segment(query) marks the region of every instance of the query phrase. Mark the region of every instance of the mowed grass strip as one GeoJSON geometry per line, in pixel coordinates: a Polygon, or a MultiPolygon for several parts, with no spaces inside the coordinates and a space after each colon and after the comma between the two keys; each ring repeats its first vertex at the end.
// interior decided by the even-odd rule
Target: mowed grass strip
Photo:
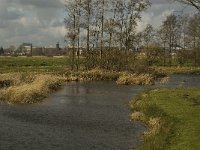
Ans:
{"type": "Polygon", "coordinates": [[[158,89],[146,92],[140,95],[135,99],[130,102],[130,106],[131,106],[133,113],[131,116],[133,120],[139,120],[144,122],[148,125],[149,129],[144,135],[144,144],[137,149],[142,150],[196,150],[200,149],[200,93],[200,89],[179,88],[177,89],[158,89]]]}

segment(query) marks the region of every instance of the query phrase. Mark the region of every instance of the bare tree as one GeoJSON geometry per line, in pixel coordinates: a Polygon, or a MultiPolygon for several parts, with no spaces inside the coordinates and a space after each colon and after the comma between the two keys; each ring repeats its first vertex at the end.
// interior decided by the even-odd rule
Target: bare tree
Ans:
{"type": "Polygon", "coordinates": [[[153,42],[153,32],[154,30],[152,25],[148,24],[144,30],[143,33],[144,42],[145,42],[147,50],[149,48],[149,44],[152,40],[153,42]]]}
{"type": "Polygon", "coordinates": [[[162,27],[157,31],[157,37],[159,41],[162,46],[161,46],[163,49],[163,66],[166,66],[166,52],[167,38],[167,33],[168,35],[167,30],[164,26],[160,26],[162,27]]]}
{"type": "Polygon", "coordinates": [[[89,69],[91,65],[90,62],[91,64],[90,55],[90,34],[91,36],[90,32],[92,31],[90,31],[92,23],[92,18],[93,8],[92,10],[93,6],[92,8],[93,4],[93,0],[83,0],[82,3],[82,7],[83,11],[82,15],[84,19],[84,25],[87,31],[86,36],[86,52],[87,50],[86,55],[86,69],[89,69]]]}
{"type": "Polygon", "coordinates": [[[169,56],[169,65],[171,65],[172,61],[171,57],[173,48],[175,48],[177,46],[178,34],[179,25],[178,23],[177,16],[173,15],[175,14],[170,14],[172,15],[167,16],[166,20],[163,23],[162,27],[164,32],[165,32],[164,34],[166,37],[165,38],[168,45],[169,53],[168,52],[169,56]]]}
{"type": "Polygon", "coordinates": [[[80,21],[80,5],[81,1],[79,0],[75,0],[73,1],[67,2],[65,6],[66,8],[67,13],[67,17],[65,19],[65,23],[66,27],[68,30],[68,32],[65,38],[68,39],[70,39],[70,43],[72,48],[71,57],[71,69],[74,70],[75,65],[77,66],[77,70],[78,70],[79,56],[79,42],[80,26],[79,27],[80,21]],[[76,60],[76,54],[78,55],[78,60],[76,60]],[[78,48],[78,51],[76,52],[76,49],[77,51],[76,44],[78,48]]]}
{"type": "Polygon", "coordinates": [[[200,11],[200,0],[175,0],[177,1],[185,4],[190,5],[194,7],[198,10],[200,11]]]}
{"type": "Polygon", "coordinates": [[[199,26],[200,22],[200,13],[196,13],[198,14],[195,14],[190,18],[188,26],[188,38],[189,40],[191,45],[189,46],[193,49],[194,53],[194,62],[196,66],[197,62],[197,54],[199,53],[200,45],[200,24],[199,26]]]}
{"type": "Polygon", "coordinates": [[[101,42],[100,57],[102,61],[103,52],[104,42],[103,44],[104,32],[104,23],[105,15],[104,17],[105,13],[105,0],[100,0],[101,8],[100,7],[101,13],[101,42]]]}
{"type": "Polygon", "coordinates": [[[4,51],[3,47],[0,47],[0,54],[1,56],[4,52],[4,51]]]}
{"type": "MultiPolygon", "coordinates": [[[[133,48],[133,43],[136,32],[137,21],[139,21],[141,16],[141,12],[145,10],[149,5],[148,0],[92,0],[71,0],[73,1],[66,0],[66,10],[67,18],[65,18],[66,28],[68,29],[68,33],[66,35],[66,39],[70,41],[71,45],[72,53],[72,68],[73,70],[76,62],[77,71],[79,68],[79,56],[80,46],[86,49],[85,55],[85,68],[89,69],[98,65],[102,68],[105,63],[106,65],[107,58],[103,56],[105,51],[105,56],[108,54],[105,50],[107,45],[109,54],[114,46],[115,50],[119,45],[119,50],[122,52],[115,52],[122,56],[123,54],[123,59],[118,59],[124,63],[120,63],[127,68],[128,56],[129,50],[133,48]],[[79,44],[81,40],[84,45],[79,44]]],[[[114,55],[112,55],[114,61],[114,55]]]]}
{"type": "Polygon", "coordinates": [[[150,61],[152,60],[149,59],[150,57],[149,45],[152,40],[153,42],[153,33],[154,29],[153,29],[152,25],[148,24],[144,30],[143,32],[143,36],[146,47],[146,52],[148,61],[148,65],[150,65],[150,61]]]}

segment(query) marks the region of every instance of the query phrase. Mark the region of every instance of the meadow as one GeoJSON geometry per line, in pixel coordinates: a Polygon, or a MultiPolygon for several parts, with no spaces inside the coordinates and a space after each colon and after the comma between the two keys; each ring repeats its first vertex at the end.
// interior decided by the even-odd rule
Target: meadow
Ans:
{"type": "Polygon", "coordinates": [[[70,68],[70,59],[67,57],[0,57],[0,73],[19,72],[52,72],[50,73],[57,72],[63,72],[63,70],[68,68],[69,66],[70,68]]]}
{"type": "Polygon", "coordinates": [[[199,128],[200,124],[200,89],[190,88],[180,88],[176,89],[157,89],[145,92],[141,94],[136,98],[130,102],[130,106],[132,110],[133,114],[131,116],[132,119],[144,122],[148,126],[148,130],[144,134],[144,144],[137,149],[140,150],[195,150],[200,149],[200,145],[199,141],[200,137],[200,132],[199,128]]]}

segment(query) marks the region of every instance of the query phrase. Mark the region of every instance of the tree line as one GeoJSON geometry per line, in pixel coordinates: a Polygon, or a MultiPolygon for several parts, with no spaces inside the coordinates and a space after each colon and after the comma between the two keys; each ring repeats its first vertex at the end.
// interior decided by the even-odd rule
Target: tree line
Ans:
{"type": "Polygon", "coordinates": [[[72,60],[72,69],[78,69],[80,65],[80,55],[79,57],[80,46],[85,48],[85,68],[88,69],[99,66],[109,69],[114,66],[119,62],[118,68],[126,68],[130,50],[132,46],[135,35],[135,33],[137,22],[140,18],[142,12],[151,4],[145,0],[125,0],[127,1],[119,0],[74,0],[66,3],[66,8],[67,16],[65,19],[66,27],[68,31],[66,38],[69,41],[72,48],[71,56],[72,60]]]}
{"type": "Polygon", "coordinates": [[[143,34],[144,44],[148,58],[148,61],[155,64],[160,62],[159,63],[164,66],[168,65],[170,66],[175,64],[180,66],[185,65],[191,65],[196,66],[200,65],[200,13],[198,12],[192,15],[190,14],[186,14],[180,15],[172,14],[168,15],[162,23],[162,25],[157,29],[153,29],[152,25],[147,25],[147,26],[141,34],[143,34]],[[149,49],[149,44],[151,44],[150,47],[149,49]]]}
{"type": "Polygon", "coordinates": [[[200,14],[199,13],[192,15],[183,15],[179,16],[174,14],[167,16],[160,27],[156,29],[150,24],[141,32],[137,32],[136,27],[141,18],[141,13],[150,7],[150,2],[146,0],[74,0],[66,2],[66,14],[65,22],[67,33],[65,38],[70,46],[70,52],[71,66],[72,70],[78,70],[82,67],[85,69],[89,69],[97,67],[115,70],[125,70],[132,69],[141,64],[150,66],[153,65],[180,65],[191,64],[196,66],[199,65],[200,28],[199,23],[200,14]],[[80,57],[80,51],[84,50],[84,55],[80,57]]]}

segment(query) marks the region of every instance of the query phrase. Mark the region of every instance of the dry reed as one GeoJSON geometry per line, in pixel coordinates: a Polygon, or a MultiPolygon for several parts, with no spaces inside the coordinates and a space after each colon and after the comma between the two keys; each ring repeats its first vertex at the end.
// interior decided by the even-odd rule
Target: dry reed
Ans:
{"type": "Polygon", "coordinates": [[[155,80],[153,76],[149,74],[137,74],[123,73],[118,79],[116,82],[117,84],[126,85],[152,85],[154,84],[154,80],[155,80]]]}
{"type": "Polygon", "coordinates": [[[165,84],[169,83],[170,77],[165,77],[161,79],[160,82],[161,84],[165,84]]]}
{"type": "Polygon", "coordinates": [[[30,77],[30,79],[29,83],[25,82],[21,80],[21,84],[16,84],[10,87],[1,89],[0,92],[0,99],[9,103],[19,103],[23,104],[30,103],[35,103],[40,101],[46,97],[53,91],[59,88],[64,80],[64,78],[48,75],[37,75],[39,76],[30,77]]]}

